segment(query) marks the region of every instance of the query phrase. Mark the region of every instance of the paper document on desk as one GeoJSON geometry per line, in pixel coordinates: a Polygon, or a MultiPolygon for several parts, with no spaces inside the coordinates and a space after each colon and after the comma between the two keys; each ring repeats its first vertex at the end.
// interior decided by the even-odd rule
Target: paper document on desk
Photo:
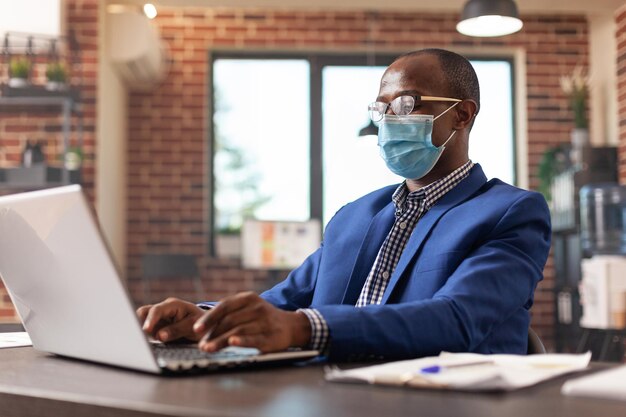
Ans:
{"type": "Polygon", "coordinates": [[[0,348],[8,348],[28,346],[32,346],[31,340],[27,332],[11,332],[7,333],[0,333],[0,348]]]}
{"type": "Polygon", "coordinates": [[[622,400],[626,401],[626,365],[615,368],[605,370],[575,379],[567,381],[563,386],[561,392],[566,395],[575,396],[591,397],[611,399],[622,400]]]}
{"type": "Polygon", "coordinates": [[[326,379],[330,381],[347,382],[360,382],[373,384],[470,391],[509,391],[533,385],[560,375],[583,370],[587,367],[591,358],[591,352],[577,355],[563,354],[516,355],[497,354],[489,355],[466,353],[450,353],[444,352],[438,356],[390,363],[349,370],[329,369],[326,374],[326,379]]]}

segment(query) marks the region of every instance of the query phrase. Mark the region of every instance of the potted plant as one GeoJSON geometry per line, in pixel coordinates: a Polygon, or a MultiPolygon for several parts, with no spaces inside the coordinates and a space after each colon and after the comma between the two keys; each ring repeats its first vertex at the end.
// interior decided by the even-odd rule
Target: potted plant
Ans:
{"type": "Polygon", "coordinates": [[[29,60],[24,57],[15,57],[10,60],[9,67],[9,87],[19,88],[28,86],[29,83],[28,80],[30,73],[31,68],[31,64],[29,60]]]}
{"type": "Polygon", "coordinates": [[[78,146],[73,146],[68,148],[65,152],[64,157],[64,163],[65,169],[72,171],[80,169],[83,161],[83,154],[82,149],[78,146]]]}
{"type": "Polygon", "coordinates": [[[557,146],[547,148],[543,154],[540,162],[538,166],[538,172],[539,186],[538,191],[542,193],[549,204],[552,200],[552,184],[555,178],[555,177],[569,169],[571,165],[570,156],[571,158],[571,147],[567,144],[562,144],[557,146]]]}
{"type": "Polygon", "coordinates": [[[572,149],[573,153],[571,157],[573,163],[578,164],[581,162],[582,148],[589,144],[589,136],[586,103],[588,98],[590,83],[589,77],[585,72],[582,67],[576,66],[571,74],[560,77],[560,82],[563,92],[568,96],[573,114],[574,118],[574,128],[571,133],[572,149]]]}
{"type": "Polygon", "coordinates": [[[67,85],[67,72],[63,64],[59,62],[52,62],[47,65],[46,72],[47,81],[46,86],[47,90],[57,91],[66,89],[67,85]]]}

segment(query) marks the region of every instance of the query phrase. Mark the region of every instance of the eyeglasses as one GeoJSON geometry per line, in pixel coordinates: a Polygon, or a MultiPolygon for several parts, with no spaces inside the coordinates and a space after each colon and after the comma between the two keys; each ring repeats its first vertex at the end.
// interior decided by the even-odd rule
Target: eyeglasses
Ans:
{"type": "Polygon", "coordinates": [[[371,120],[375,122],[380,121],[387,112],[389,106],[395,115],[408,115],[412,113],[415,108],[420,106],[423,101],[461,102],[462,100],[454,98],[438,97],[434,96],[406,95],[402,95],[387,103],[377,101],[369,104],[368,109],[371,120]]]}

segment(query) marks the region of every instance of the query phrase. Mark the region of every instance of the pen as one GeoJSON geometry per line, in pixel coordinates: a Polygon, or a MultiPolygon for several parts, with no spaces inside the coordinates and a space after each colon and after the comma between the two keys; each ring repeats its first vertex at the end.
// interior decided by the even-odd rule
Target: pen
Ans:
{"type": "Polygon", "coordinates": [[[482,361],[469,362],[456,364],[446,365],[435,365],[422,368],[420,370],[421,373],[430,374],[435,374],[447,369],[451,369],[458,368],[467,367],[486,364],[494,364],[493,360],[480,360],[482,361]]]}

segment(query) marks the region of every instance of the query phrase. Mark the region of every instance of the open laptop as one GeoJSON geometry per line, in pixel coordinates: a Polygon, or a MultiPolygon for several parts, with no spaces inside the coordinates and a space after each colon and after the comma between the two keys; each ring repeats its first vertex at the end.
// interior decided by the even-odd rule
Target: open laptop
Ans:
{"type": "Polygon", "coordinates": [[[134,308],[110,255],[90,206],[78,185],[67,186],[0,197],[0,274],[35,349],[68,357],[92,361],[154,373],[165,373],[220,369],[254,364],[304,360],[318,355],[317,351],[290,351],[261,355],[257,349],[229,348],[213,354],[201,352],[194,346],[152,344],[143,332],[134,308]]]}

